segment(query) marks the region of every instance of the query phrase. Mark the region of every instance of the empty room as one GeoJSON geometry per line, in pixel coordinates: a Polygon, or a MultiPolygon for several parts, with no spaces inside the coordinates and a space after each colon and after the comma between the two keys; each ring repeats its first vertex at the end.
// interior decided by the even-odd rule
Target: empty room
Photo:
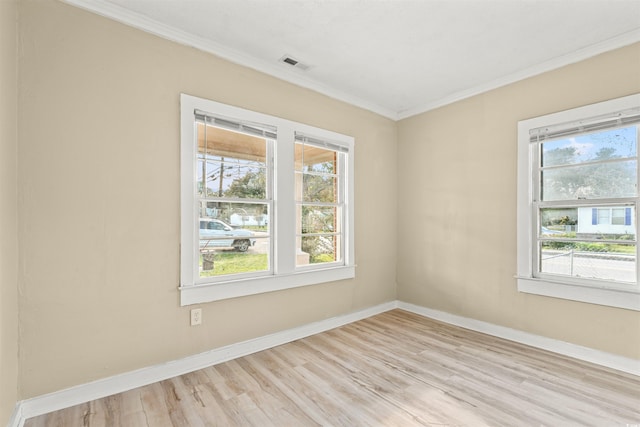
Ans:
{"type": "Polygon", "coordinates": [[[640,100],[640,0],[0,0],[0,425],[11,427],[88,426],[640,426],[640,289],[638,259],[640,100]]]}

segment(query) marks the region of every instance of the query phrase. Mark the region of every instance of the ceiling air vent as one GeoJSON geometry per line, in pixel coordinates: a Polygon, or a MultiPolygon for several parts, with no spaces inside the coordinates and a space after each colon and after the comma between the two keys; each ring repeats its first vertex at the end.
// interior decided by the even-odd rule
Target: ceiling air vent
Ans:
{"type": "Polygon", "coordinates": [[[285,55],[278,60],[281,62],[287,64],[291,66],[302,70],[305,71],[309,69],[309,66],[305,64],[300,62],[292,57],[288,55],[285,55]]]}

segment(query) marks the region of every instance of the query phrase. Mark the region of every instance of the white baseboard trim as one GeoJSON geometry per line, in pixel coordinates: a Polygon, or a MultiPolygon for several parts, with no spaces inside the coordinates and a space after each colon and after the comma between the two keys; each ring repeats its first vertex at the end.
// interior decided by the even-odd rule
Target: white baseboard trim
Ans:
{"type": "Polygon", "coordinates": [[[370,317],[397,308],[453,325],[528,345],[632,374],[640,376],[640,361],[565,342],[528,333],[481,321],[399,301],[393,301],[348,314],[343,315],[246,341],[230,345],[174,361],[118,375],[18,402],[8,427],[23,427],[26,419],[126,391],[187,373],[303,338],[370,317]]]}
{"type": "Polygon", "coordinates": [[[640,376],[640,360],[633,359],[561,341],[489,323],[407,303],[398,301],[396,306],[400,309],[457,326],[479,332],[513,341],[592,363],[640,376]]]}
{"type": "Polygon", "coordinates": [[[9,427],[23,427],[26,420],[22,415],[21,410],[22,410],[21,406],[19,402],[15,407],[12,415],[7,425],[9,427]]]}
{"type": "Polygon", "coordinates": [[[18,402],[12,419],[7,427],[22,427],[27,419],[44,414],[133,389],[184,374],[300,339],[360,320],[397,308],[397,301],[392,301],[352,313],[331,318],[212,350],[178,360],[110,377],[18,402]]]}

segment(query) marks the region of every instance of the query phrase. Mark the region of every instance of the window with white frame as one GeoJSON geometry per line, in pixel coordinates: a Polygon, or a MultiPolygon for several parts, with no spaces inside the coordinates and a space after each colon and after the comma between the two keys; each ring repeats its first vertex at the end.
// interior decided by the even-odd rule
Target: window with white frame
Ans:
{"type": "Polygon", "coordinates": [[[267,115],[183,94],[181,100],[181,301],[184,305],[273,291],[354,277],[353,212],[353,167],[354,141],[352,137],[267,115]]]}
{"type": "Polygon", "coordinates": [[[640,94],[522,121],[518,126],[518,290],[525,292],[636,310],[640,310],[640,290],[638,284],[637,208],[639,199],[638,188],[638,144],[640,132],[640,94]]]}
{"type": "MultiPolygon", "coordinates": [[[[622,207],[618,208],[592,208],[592,220],[591,224],[600,226],[603,225],[623,225],[628,226],[632,225],[632,215],[633,209],[630,207],[622,207]]],[[[602,231],[604,235],[604,229],[602,231]]]]}
{"type": "Polygon", "coordinates": [[[296,259],[296,265],[300,267],[324,263],[332,263],[339,264],[343,262],[344,240],[343,213],[345,209],[344,197],[345,167],[348,151],[343,147],[309,136],[296,133],[295,158],[296,206],[296,219],[297,241],[296,246],[300,251],[296,259]]]}

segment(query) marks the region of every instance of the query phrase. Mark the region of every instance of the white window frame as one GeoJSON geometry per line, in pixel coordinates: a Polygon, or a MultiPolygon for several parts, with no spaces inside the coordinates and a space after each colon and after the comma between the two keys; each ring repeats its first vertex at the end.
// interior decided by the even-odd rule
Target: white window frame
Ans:
{"type": "Polygon", "coordinates": [[[355,273],[354,220],[354,138],[349,136],[276,117],[181,93],[180,103],[181,117],[181,253],[180,293],[181,306],[281,290],[303,286],[354,278],[355,273]],[[199,227],[196,188],[196,130],[194,113],[197,109],[215,116],[234,118],[244,122],[260,123],[275,127],[277,131],[274,153],[273,205],[270,224],[271,230],[273,267],[269,274],[256,277],[230,278],[226,280],[219,276],[208,281],[201,279],[196,268],[196,258],[198,254],[199,227]],[[322,138],[347,149],[344,177],[344,258],[342,263],[317,264],[302,268],[296,268],[296,207],[294,183],[294,158],[295,132],[322,138]]]}
{"type": "MultiPolygon", "coordinates": [[[[573,277],[558,277],[554,279],[535,277],[536,242],[534,238],[537,222],[532,207],[532,202],[535,191],[535,184],[533,178],[533,160],[536,150],[530,142],[530,130],[561,125],[588,123],[616,113],[625,114],[624,112],[640,108],[640,93],[624,97],[529,119],[518,122],[518,166],[517,225],[517,289],[521,292],[640,311],[640,290],[638,279],[634,288],[623,289],[614,285],[610,286],[604,283],[595,287],[593,282],[573,277]]],[[[636,208],[634,223],[638,224],[638,212],[636,208]]]]}
{"type": "MultiPolygon", "coordinates": [[[[346,177],[344,172],[347,168],[346,161],[349,157],[344,155],[344,149],[329,142],[321,140],[311,135],[306,135],[296,132],[296,143],[322,148],[333,151],[337,154],[337,169],[335,176],[337,184],[335,201],[327,204],[321,202],[305,201],[302,194],[296,194],[296,201],[297,209],[301,209],[305,205],[321,205],[334,207],[339,213],[338,223],[342,225],[345,219],[344,217],[345,209],[345,197],[346,177]]],[[[329,233],[339,238],[340,243],[336,249],[340,259],[338,261],[319,264],[296,265],[296,270],[301,271],[322,268],[327,268],[335,265],[338,266],[344,263],[345,235],[342,227],[337,232],[329,233]]],[[[301,241],[306,235],[301,229],[301,223],[297,223],[297,241],[301,241]]],[[[304,175],[301,169],[295,172],[298,172],[304,175]]],[[[301,185],[304,178],[301,175],[301,185]]],[[[303,219],[299,218],[300,222],[303,219]]]]}

